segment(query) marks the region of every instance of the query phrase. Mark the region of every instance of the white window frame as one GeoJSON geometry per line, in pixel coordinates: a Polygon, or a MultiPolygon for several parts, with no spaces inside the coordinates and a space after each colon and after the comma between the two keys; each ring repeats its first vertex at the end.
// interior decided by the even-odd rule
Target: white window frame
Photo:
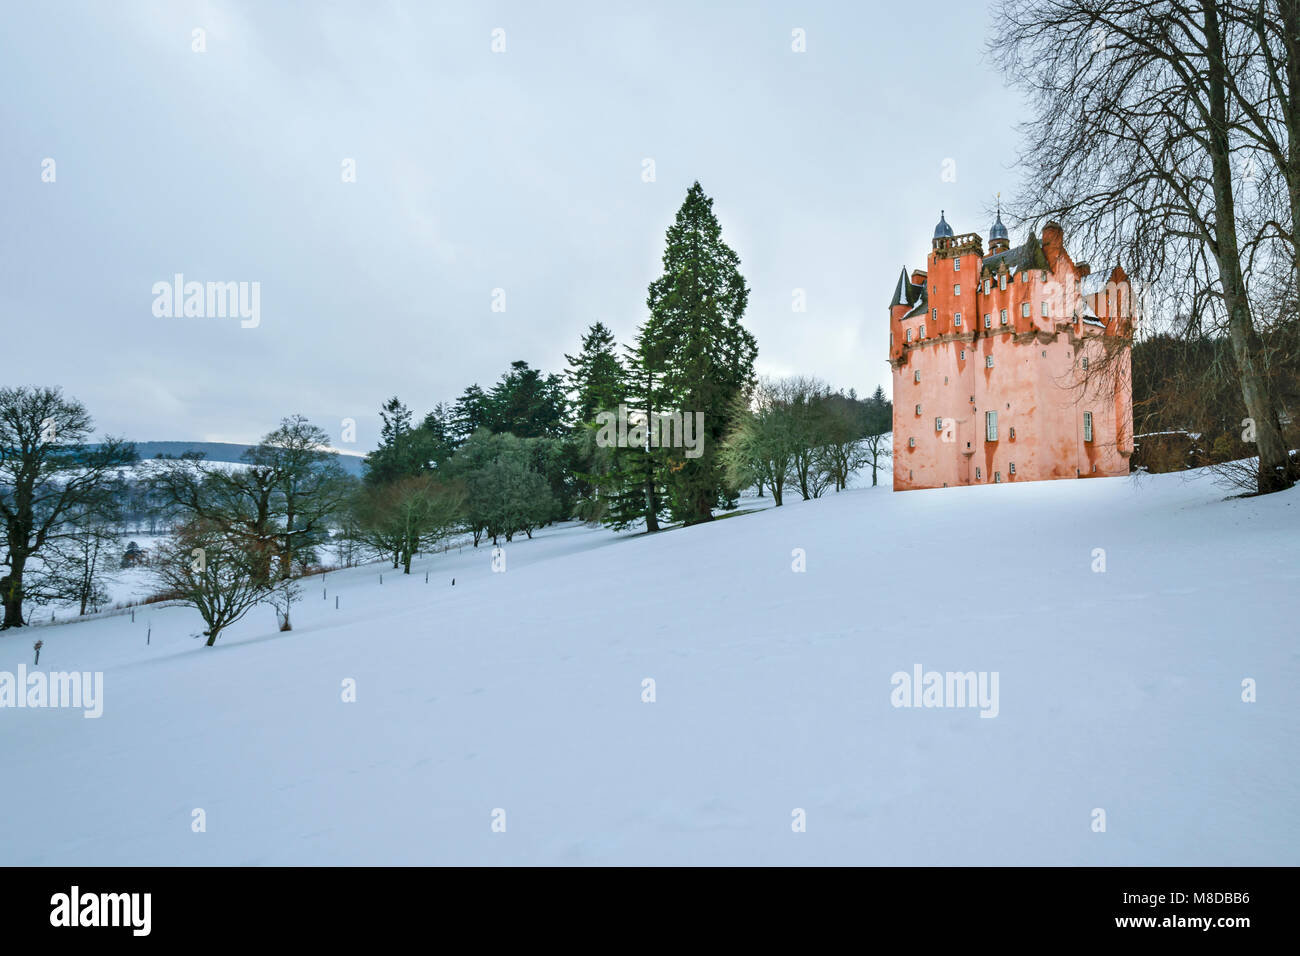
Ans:
{"type": "Polygon", "coordinates": [[[954,296],[960,296],[961,292],[961,287],[959,283],[955,284],[953,288],[954,292],[954,296]]]}
{"type": "Polygon", "coordinates": [[[935,417],[935,432],[942,432],[943,430],[942,423],[943,419],[940,417],[935,417]]]}
{"type": "Polygon", "coordinates": [[[911,344],[912,340],[912,328],[907,328],[906,331],[906,342],[911,344]]]}
{"type": "Polygon", "coordinates": [[[921,373],[919,369],[915,369],[914,372],[914,383],[919,383],[921,380],[921,373]]]}
{"type": "Polygon", "coordinates": [[[1008,311],[1005,307],[1000,310],[1000,325],[1004,326],[1008,324],[1008,311]]]}
{"type": "Polygon", "coordinates": [[[962,315],[960,312],[954,313],[955,327],[961,327],[962,323],[962,315]]]}
{"type": "Polygon", "coordinates": [[[994,368],[994,359],[991,354],[986,356],[986,368],[994,368]]]}
{"type": "Polygon", "coordinates": [[[1004,291],[1007,286],[1007,277],[1005,273],[999,276],[999,286],[1000,290],[1004,291]]]}
{"type": "Polygon", "coordinates": [[[953,260],[954,268],[954,272],[960,271],[960,257],[954,257],[953,260]]]}
{"type": "Polygon", "coordinates": [[[998,434],[997,411],[989,409],[986,413],[986,441],[992,442],[998,440],[998,434]]]}
{"type": "Polygon", "coordinates": [[[987,329],[991,329],[991,313],[986,313],[984,316],[984,327],[987,329]]]}
{"type": "Polygon", "coordinates": [[[1022,317],[1028,318],[1031,317],[1032,309],[1030,302],[1026,302],[1022,303],[1022,317]]]}
{"type": "Polygon", "coordinates": [[[919,417],[922,413],[922,404],[918,403],[915,406],[915,414],[919,417]]]}
{"type": "Polygon", "coordinates": [[[1084,442],[1092,442],[1094,432],[1093,413],[1089,411],[1084,413],[1083,424],[1084,442]]]}

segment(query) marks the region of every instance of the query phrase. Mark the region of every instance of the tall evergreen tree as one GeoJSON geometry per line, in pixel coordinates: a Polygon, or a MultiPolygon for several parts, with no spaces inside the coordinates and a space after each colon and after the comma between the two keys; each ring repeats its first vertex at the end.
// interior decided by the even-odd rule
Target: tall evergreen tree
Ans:
{"type": "Polygon", "coordinates": [[[577,356],[564,355],[569,365],[565,375],[575,424],[580,426],[594,422],[599,411],[615,410],[624,386],[624,370],[617,353],[615,339],[611,331],[600,322],[595,322],[582,337],[580,350],[577,356]]]}
{"type": "Polygon", "coordinates": [[[648,532],[659,531],[667,496],[664,480],[669,449],[651,448],[644,423],[661,410],[665,398],[661,352],[646,338],[644,326],[638,337],[638,349],[627,348],[624,364],[626,373],[624,389],[618,403],[626,406],[628,416],[626,445],[604,447],[603,469],[597,481],[605,501],[600,520],[618,530],[643,521],[648,532]],[[639,422],[642,429],[639,437],[635,430],[639,422]]]}
{"type": "Polygon", "coordinates": [[[625,394],[625,370],[619,358],[613,333],[598,321],[583,335],[578,355],[565,355],[569,364],[565,376],[574,431],[565,445],[566,464],[573,477],[572,490],[575,511],[583,520],[600,521],[606,510],[606,498],[611,486],[610,473],[614,466],[616,449],[600,447],[597,441],[598,430],[597,415],[605,411],[616,412],[625,394]]]}
{"type": "Polygon", "coordinates": [[[558,437],[563,434],[565,402],[561,380],[554,374],[544,376],[525,361],[512,362],[510,369],[487,395],[488,416],[487,427],[495,433],[509,433],[521,438],[558,437]]]}
{"type": "Polygon", "coordinates": [[[687,458],[680,450],[673,450],[668,475],[671,510],[688,525],[712,519],[712,509],[732,503],[719,448],[731,425],[735,397],[753,386],[757,343],[741,322],[750,293],[739,271],[739,257],[723,240],[710,200],[697,182],[693,184],[667,233],[662,276],[650,285],[647,303],[651,316],[642,333],[641,353],[663,356],[663,383],[669,409],[685,416],[703,412],[703,445],[700,457],[687,458]]]}
{"type": "Polygon", "coordinates": [[[382,406],[380,413],[382,423],[379,447],[369,453],[366,458],[365,483],[371,486],[383,485],[401,478],[416,476],[434,467],[434,443],[430,434],[425,430],[412,428],[412,412],[396,396],[382,406]]]}
{"type": "Polygon", "coordinates": [[[454,404],[451,414],[452,433],[456,446],[463,445],[480,428],[488,427],[490,415],[488,396],[477,383],[468,386],[454,404]]]}
{"type": "Polygon", "coordinates": [[[449,460],[456,447],[454,410],[443,403],[439,403],[425,417],[421,423],[420,428],[427,436],[432,452],[432,459],[440,468],[449,460]]]}

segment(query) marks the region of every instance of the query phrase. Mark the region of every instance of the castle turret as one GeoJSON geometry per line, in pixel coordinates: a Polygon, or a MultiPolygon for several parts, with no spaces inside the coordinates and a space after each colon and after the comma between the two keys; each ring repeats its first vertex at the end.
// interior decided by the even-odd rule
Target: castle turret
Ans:
{"type": "Polygon", "coordinates": [[[999,207],[996,219],[989,232],[989,250],[990,254],[1007,251],[1009,247],[1009,235],[1006,227],[1001,220],[999,207]]]}

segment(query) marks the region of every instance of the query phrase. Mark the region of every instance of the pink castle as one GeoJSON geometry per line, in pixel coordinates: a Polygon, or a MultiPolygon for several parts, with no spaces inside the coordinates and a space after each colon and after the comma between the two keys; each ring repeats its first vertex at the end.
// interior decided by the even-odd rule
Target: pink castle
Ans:
{"type": "Polygon", "coordinates": [[[927,270],[902,271],[890,305],[890,363],[893,369],[894,487],[895,491],[989,483],[1127,475],[1133,446],[1130,351],[1134,305],[1129,279],[1118,265],[1103,284],[1092,281],[1087,263],[1075,263],[1064,248],[1062,227],[1052,222],[1013,249],[999,214],[990,231],[988,256],[977,233],[955,235],[942,214],[934,234],[927,270]]]}

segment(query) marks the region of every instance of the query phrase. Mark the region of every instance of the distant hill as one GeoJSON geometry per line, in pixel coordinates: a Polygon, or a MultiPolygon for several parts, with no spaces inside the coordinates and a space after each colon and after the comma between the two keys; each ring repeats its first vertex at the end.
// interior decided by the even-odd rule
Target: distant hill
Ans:
{"type": "MultiPolygon", "coordinates": [[[[134,442],[138,456],[142,460],[152,459],[162,455],[177,457],[186,452],[202,452],[207,460],[219,462],[241,463],[243,453],[256,446],[243,444],[216,442],[156,441],[134,442]]],[[[359,456],[336,452],[336,457],[342,468],[350,474],[360,477],[364,469],[364,459],[359,456]]]]}

